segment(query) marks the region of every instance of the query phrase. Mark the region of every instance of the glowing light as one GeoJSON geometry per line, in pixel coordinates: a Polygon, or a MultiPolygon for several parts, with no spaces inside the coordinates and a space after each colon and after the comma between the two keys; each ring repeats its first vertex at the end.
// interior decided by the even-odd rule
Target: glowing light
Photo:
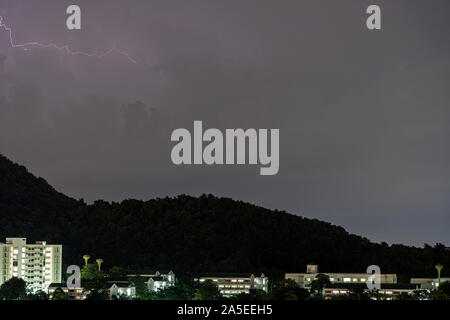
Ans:
{"type": "Polygon", "coordinates": [[[103,58],[115,53],[120,55],[132,63],[135,64],[139,63],[139,61],[131,56],[126,52],[119,49],[115,46],[107,51],[103,53],[91,53],[80,51],[74,51],[70,49],[68,45],[59,46],[53,43],[45,44],[38,42],[15,43],[14,36],[12,28],[7,26],[4,22],[4,18],[0,14],[0,28],[7,32],[9,36],[10,47],[14,49],[15,48],[21,48],[25,51],[29,51],[30,47],[49,48],[53,48],[61,52],[65,52],[71,55],[78,55],[88,57],[103,58]]]}

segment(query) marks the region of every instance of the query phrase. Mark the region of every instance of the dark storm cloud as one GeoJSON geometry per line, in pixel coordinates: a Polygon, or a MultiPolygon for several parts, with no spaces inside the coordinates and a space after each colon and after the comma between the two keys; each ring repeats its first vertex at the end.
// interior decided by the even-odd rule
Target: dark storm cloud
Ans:
{"type": "Polygon", "coordinates": [[[0,151],[28,167],[62,191],[77,198],[119,200],[128,197],[147,198],[185,193],[214,193],[333,222],[375,240],[419,244],[426,242],[448,242],[450,174],[450,127],[449,88],[450,82],[448,2],[435,0],[430,4],[419,1],[376,1],[383,9],[383,31],[370,33],[365,27],[365,8],[374,1],[78,1],[83,11],[83,31],[69,32],[64,27],[66,1],[11,1],[2,3],[7,23],[15,29],[16,41],[40,41],[44,43],[70,44],[73,49],[103,53],[115,44],[146,64],[135,65],[116,55],[100,59],[66,55],[51,49],[22,50],[9,48],[7,35],[0,31],[0,151]],[[230,128],[280,128],[280,173],[271,177],[260,177],[256,167],[175,167],[170,160],[170,132],[179,126],[191,129],[193,120],[203,120],[205,127],[230,128]]]}

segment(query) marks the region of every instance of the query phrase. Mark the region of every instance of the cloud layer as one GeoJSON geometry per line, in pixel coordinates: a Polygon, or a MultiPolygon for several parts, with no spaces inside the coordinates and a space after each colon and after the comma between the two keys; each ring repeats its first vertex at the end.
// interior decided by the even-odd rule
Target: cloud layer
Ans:
{"type": "Polygon", "coordinates": [[[102,52],[116,44],[147,64],[134,65],[115,55],[101,59],[72,56],[49,49],[22,50],[9,48],[7,34],[0,31],[0,152],[29,168],[66,194],[91,201],[99,198],[117,201],[130,197],[145,199],[165,195],[213,193],[332,222],[377,241],[402,242],[420,245],[424,242],[450,242],[448,233],[450,202],[450,151],[447,144],[450,139],[450,57],[448,1],[435,1],[430,5],[417,1],[379,1],[383,11],[383,31],[370,33],[365,27],[365,11],[368,1],[220,1],[127,1],[79,1],[83,11],[83,31],[70,33],[64,27],[66,1],[33,2],[5,0],[6,23],[14,28],[16,41],[54,42],[85,51],[102,52]],[[181,126],[192,130],[193,120],[202,120],[205,126],[219,128],[280,128],[280,173],[272,177],[260,177],[256,166],[176,167],[170,161],[170,133],[181,126]]]}

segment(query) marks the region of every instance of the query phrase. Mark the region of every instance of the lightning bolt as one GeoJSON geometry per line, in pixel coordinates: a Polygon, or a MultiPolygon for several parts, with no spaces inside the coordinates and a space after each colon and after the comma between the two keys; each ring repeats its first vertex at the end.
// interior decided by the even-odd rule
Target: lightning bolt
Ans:
{"type": "Polygon", "coordinates": [[[79,51],[74,51],[70,49],[68,45],[59,46],[53,43],[44,44],[37,42],[16,43],[14,40],[13,29],[4,24],[4,18],[0,14],[0,28],[7,32],[9,35],[10,47],[14,49],[15,48],[21,48],[26,51],[30,50],[29,47],[49,48],[53,48],[61,52],[65,52],[71,55],[76,55],[88,57],[103,58],[107,56],[115,53],[123,57],[130,62],[138,65],[139,61],[126,52],[119,49],[115,46],[107,51],[103,53],[91,53],[79,51]]]}

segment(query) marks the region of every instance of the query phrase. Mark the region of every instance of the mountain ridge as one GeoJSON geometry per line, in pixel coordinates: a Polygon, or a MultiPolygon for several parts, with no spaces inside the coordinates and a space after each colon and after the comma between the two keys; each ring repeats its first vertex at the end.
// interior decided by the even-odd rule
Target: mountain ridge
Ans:
{"type": "Polygon", "coordinates": [[[434,264],[450,265],[450,252],[441,244],[422,248],[374,243],[363,237],[348,233],[345,229],[327,222],[302,217],[279,210],[271,210],[241,201],[207,195],[196,197],[181,195],[174,198],[159,198],[146,201],[127,199],[119,203],[100,200],[88,205],[59,193],[42,178],[37,178],[24,167],[13,163],[5,157],[0,155],[0,242],[6,237],[26,237],[32,240],[45,240],[64,245],[64,264],[82,264],[82,254],[88,253],[93,257],[103,257],[106,267],[118,266],[130,268],[160,268],[182,273],[223,272],[260,272],[280,276],[285,272],[303,272],[307,264],[313,261],[319,264],[319,270],[333,272],[365,272],[368,265],[379,265],[383,273],[397,273],[409,276],[435,276],[434,264]]]}

